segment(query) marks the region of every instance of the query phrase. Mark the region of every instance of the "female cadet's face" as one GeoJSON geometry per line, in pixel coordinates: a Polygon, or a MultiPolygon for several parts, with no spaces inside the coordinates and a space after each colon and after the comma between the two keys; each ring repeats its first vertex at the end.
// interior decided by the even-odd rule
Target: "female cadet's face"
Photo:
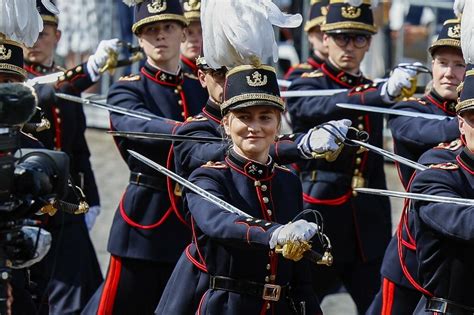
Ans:
{"type": "Polygon", "coordinates": [[[226,133],[232,140],[236,152],[248,158],[262,163],[266,163],[268,158],[269,148],[273,144],[278,133],[279,126],[281,117],[279,111],[268,106],[255,106],[247,108],[239,109],[232,111],[223,118],[223,123],[226,133]]]}

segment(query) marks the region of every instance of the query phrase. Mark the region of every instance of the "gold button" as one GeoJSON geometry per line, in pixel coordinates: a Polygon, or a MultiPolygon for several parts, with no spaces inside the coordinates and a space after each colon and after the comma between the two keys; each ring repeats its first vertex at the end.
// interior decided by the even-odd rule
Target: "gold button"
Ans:
{"type": "Polygon", "coordinates": [[[56,121],[59,123],[61,123],[61,118],[57,118],[56,121]]]}
{"type": "Polygon", "coordinates": [[[259,223],[263,220],[260,219],[255,220],[256,223],[259,223]]]}
{"type": "Polygon", "coordinates": [[[177,85],[176,88],[179,92],[180,91],[182,90],[182,86],[181,85],[177,85]]]}
{"type": "Polygon", "coordinates": [[[270,270],[271,269],[271,265],[269,264],[267,264],[266,267],[267,270],[270,270]]]}
{"type": "Polygon", "coordinates": [[[266,191],[267,190],[267,186],[266,185],[262,185],[261,188],[262,191],[266,191]]]}
{"type": "Polygon", "coordinates": [[[358,120],[364,121],[362,120],[364,120],[364,116],[358,116],[358,120]]]}
{"type": "Polygon", "coordinates": [[[82,70],[82,66],[77,66],[79,67],[76,67],[75,71],[76,69],[76,72],[81,72],[82,70]]]}
{"type": "Polygon", "coordinates": [[[361,162],[363,160],[359,157],[357,158],[356,159],[356,163],[358,166],[361,162]]]}
{"type": "Polygon", "coordinates": [[[250,222],[254,219],[250,218],[247,218],[246,221],[248,222],[250,222]]]}
{"type": "Polygon", "coordinates": [[[269,198],[267,197],[263,197],[263,201],[264,203],[268,203],[269,202],[269,198]]]}
{"type": "Polygon", "coordinates": [[[178,100],[178,104],[181,105],[182,105],[182,100],[178,100]]]}
{"type": "Polygon", "coordinates": [[[71,77],[73,74],[73,72],[72,71],[68,71],[66,74],[67,77],[71,77]]]}
{"type": "Polygon", "coordinates": [[[176,94],[180,94],[179,93],[178,89],[174,89],[174,93],[176,94]]]}
{"type": "Polygon", "coordinates": [[[270,217],[272,215],[272,211],[269,209],[268,208],[267,213],[270,217]]]}
{"type": "Polygon", "coordinates": [[[363,130],[364,129],[364,125],[363,124],[359,124],[358,127],[359,130],[363,130]]]}
{"type": "Polygon", "coordinates": [[[67,78],[65,76],[61,76],[59,79],[61,81],[63,81],[67,78]]]}
{"type": "Polygon", "coordinates": [[[272,223],[269,222],[265,223],[265,226],[270,226],[271,224],[272,223]]]}
{"type": "Polygon", "coordinates": [[[355,169],[354,171],[354,175],[358,175],[359,173],[359,169],[355,169]]]}
{"type": "Polygon", "coordinates": [[[266,276],[265,278],[265,282],[269,282],[270,280],[269,276],[266,276]]]}
{"type": "Polygon", "coordinates": [[[266,309],[270,309],[271,308],[271,304],[269,303],[266,304],[266,309]]]}
{"type": "Polygon", "coordinates": [[[183,113],[182,111],[181,116],[183,116],[184,118],[185,114],[184,111],[183,113]]]}
{"type": "Polygon", "coordinates": [[[60,109],[56,107],[55,110],[55,111],[58,115],[60,113],[60,109]]]}

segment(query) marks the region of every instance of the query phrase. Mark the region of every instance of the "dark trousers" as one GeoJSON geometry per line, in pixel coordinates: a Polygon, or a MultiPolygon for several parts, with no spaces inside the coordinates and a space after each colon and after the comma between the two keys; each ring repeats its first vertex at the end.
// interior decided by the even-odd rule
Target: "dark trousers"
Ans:
{"type": "Polygon", "coordinates": [[[169,278],[174,268],[175,264],[167,263],[162,263],[137,259],[125,258],[112,255],[110,261],[106,278],[87,305],[82,314],[94,315],[123,314],[131,315],[136,314],[153,314],[157,306],[169,278]]]}
{"type": "Polygon", "coordinates": [[[408,314],[412,314],[416,307],[422,295],[421,293],[414,289],[412,289],[402,286],[400,286],[386,278],[383,278],[381,287],[370,307],[366,314],[369,315],[387,315],[408,314]]]}
{"type": "Polygon", "coordinates": [[[332,267],[322,266],[315,266],[312,273],[314,290],[321,301],[327,295],[336,292],[342,283],[346,289],[351,296],[355,303],[359,314],[365,314],[365,313],[373,300],[380,286],[380,270],[382,258],[367,262],[339,263],[335,262],[332,267]]]}

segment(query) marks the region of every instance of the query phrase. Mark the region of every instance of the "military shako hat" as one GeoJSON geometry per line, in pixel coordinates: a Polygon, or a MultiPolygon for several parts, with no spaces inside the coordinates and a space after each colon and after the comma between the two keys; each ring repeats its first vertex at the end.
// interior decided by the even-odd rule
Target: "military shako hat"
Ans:
{"type": "MultiPolygon", "coordinates": [[[[57,11],[53,12],[52,12],[50,8],[45,7],[41,0],[36,0],[36,2],[37,8],[40,14],[43,21],[43,23],[47,24],[58,25],[58,20],[57,11]]],[[[54,1],[49,1],[54,4],[54,1]]]]}
{"type": "Polygon", "coordinates": [[[321,27],[322,31],[329,34],[340,33],[346,33],[372,35],[375,34],[377,31],[374,21],[370,0],[331,0],[329,5],[325,23],[321,27]],[[357,6],[352,3],[361,4],[357,6]]]}
{"type": "Polygon", "coordinates": [[[201,0],[184,0],[183,3],[184,17],[190,22],[196,21],[200,21],[201,0]]]}
{"type": "Polygon", "coordinates": [[[22,45],[15,41],[11,40],[7,38],[0,32],[0,73],[5,73],[17,75],[24,79],[26,78],[27,74],[26,70],[23,69],[24,62],[22,45]]]}
{"type": "Polygon", "coordinates": [[[310,5],[310,12],[308,21],[305,23],[304,30],[307,32],[313,28],[313,27],[320,26],[325,22],[326,17],[328,8],[327,7],[329,3],[329,0],[311,0],[310,5]]]}
{"type": "Polygon", "coordinates": [[[450,19],[445,21],[436,41],[429,47],[429,51],[432,56],[436,49],[442,47],[450,47],[457,48],[461,49],[461,24],[460,26],[461,21],[458,19],[450,19]]]}
{"type": "Polygon", "coordinates": [[[456,106],[456,113],[459,114],[465,111],[474,109],[474,64],[467,64],[465,78],[462,84],[460,96],[458,100],[458,104],[456,106]]]}
{"type": "Polygon", "coordinates": [[[175,21],[180,22],[184,25],[188,25],[188,22],[184,16],[182,7],[179,0],[124,0],[124,3],[130,5],[135,5],[134,14],[134,23],[132,26],[132,32],[137,34],[142,26],[159,21],[175,21]]]}
{"type": "Polygon", "coordinates": [[[221,106],[221,110],[223,115],[227,114],[231,110],[261,105],[274,107],[284,112],[285,106],[280,94],[277,79],[276,72],[273,67],[266,65],[252,66],[254,65],[240,65],[228,71],[224,88],[224,101],[221,106]]]}

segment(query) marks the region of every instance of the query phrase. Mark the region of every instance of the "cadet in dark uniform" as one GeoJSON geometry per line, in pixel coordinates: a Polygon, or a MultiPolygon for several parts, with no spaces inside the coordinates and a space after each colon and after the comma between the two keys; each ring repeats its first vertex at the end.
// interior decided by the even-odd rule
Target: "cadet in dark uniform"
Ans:
{"type": "MultiPolygon", "coordinates": [[[[318,209],[324,217],[325,227],[334,247],[334,265],[328,269],[319,267],[314,268],[315,289],[321,298],[337,289],[341,281],[356,303],[359,313],[365,313],[380,285],[379,271],[383,255],[391,235],[391,218],[389,201],[387,197],[363,195],[354,195],[352,189],[358,187],[386,188],[382,157],[374,153],[361,150],[357,147],[350,147],[343,151],[336,161],[331,163],[321,160],[314,160],[299,164],[301,177],[303,182],[303,196],[305,207],[318,209]]],[[[350,88],[349,92],[324,97],[288,98],[288,111],[291,117],[294,132],[304,132],[313,126],[325,121],[346,118],[352,120],[352,125],[361,131],[367,131],[370,135],[369,143],[382,148],[382,138],[383,118],[379,115],[347,110],[336,107],[336,103],[342,102],[360,104],[377,105],[394,102],[396,97],[400,97],[402,88],[411,86],[410,79],[415,73],[397,67],[386,83],[376,84],[365,78],[360,71],[360,63],[369,48],[371,37],[376,31],[369,1],[363,1],[359,7],[354,7],[340,1],[330,2],[325,24],[321,28],[324,33],[323,41],[329,50],[329,57],[319,70],[309,73],[304,73],[299,79],[295,79],[289,89],[294,90],[308,90],[350,88]]]]}
{"type": "MultiPolygon", "coordinates": [[[[210,96],[205,107],[200,114],[189,119],[175,130],[177,135],[205,137],[223,137],[223,130],[221,124],[222,116],[220,107],[225,79],[226,68],[215,70],[210,68],[207,64],[204,57],[199,57],[197,63],[199,68],[198,76],[202,85],[206,86],[210,96]]],[[[279,135],[277,140],[270,148],[270,154],[275,161],[280,164],[287,164],[312,158],[311,152],[320,153],[330,150],[337,150],[337,145],[333,146],[335,137],[322,129],[312,129],[306,133],[279,135]]],[[[174,144],[175,164],[175,170],[180,175],[187,178],[193,170],[210,160],[223,160],[228,149],[228,142],[224,138],[221,143],[210,143],[187,141],[178,142],[174,144]]],[[[332,122],[333,128],[337,128],[342,134],[346,135],[350,122],[347,120],[332,122]]]]}
{"type": "Polygon", "coordinates": [[[280,97],[274,69],[264,65],[257,67],[244,65],[234,68],[228,72],[222,108],[224,128],[232,143],[225,161],[219,162],[210,161],[191,174],[190,181],[214,195],[244,211],[252,217],[247,217],[224,210],[191,191],[186,192],[187,205],[192,216],[193,240],[181,257],[166,288],[155,314],[320,314],[318,301],[312,290],[308,262],[301,260],[295,263],[296,257],[285,259],[274,251],[276,244],[285,244],[290,234],[296,239],[307,240],[315,234],[315,225],[304,220],[288,223],[302,210],[301,185],[297,177],[288,170],[277,165],[269,155],[270,147],[277,135],[281,119],[280,112],[284,110],[284,104],[280,97]],[[256,81],[245,80],[251,77],[256,81]]]}
{"type": "MultiPolygon", "coordinates": [[[[421,201],[413,201],[415,225],[416,252],[419,264],[418,275],[425,292],[423,297],[413,314],[470,314],[474,312],[474,269],[472,268],[474,261],[472,242],[474,238],[472,219],[473,206],[421,201]]],[[[444,163],[432,165],[431,168],[416,175],[411,187],[412,192],[438,196],[474,199],[474,127],[474,95],[473,90],[474,78],[473,71],[467,70],[462,93],[456,109],[459,121],[459,127],[465,147],[459,155],[454,160],[444,163]]]]}
{"type": "Polygon", "coordinates": [[[311,0],[311,4],[309,18],[304,27],[305,32],[307,32],[307,36],[311,47],[311,54],[304,63],[292,66],[287,72],[284,77],[287,80],[293,80],[300,77],[302,73],[311,72],[320,68],[328,56],[328,49],[323,44],[323,33],[321,30],[321,26],[325,21],[325,17],[327,13],[327,7],[329,3],[329,0],[311,0]]]}
{"type": "MultiPolygon", "coordinates": [[[[166,166],[171,143],[167,141],[129,139],[123,138],[116,141],[118,149],[130,169],[130,182],[118,206],[110,232],[108,247],[111,257],[106,279],[89,303],[84,314],[150,314],[155,310],[166,283],[181,253],[191,238],[190,230],[175,213],[171,207],[165,177],[129,156],[127,149],[135,150],[166,166]]],[[[108,103],[128,109],[136,110],[166,118],[171,120],[153,119],[149,121],[119,114],[111,114],[111,129],[121,131],[154,132],[170,134],[180,121],[199,113],[206,101],[196,96],[195,92],[202,89],[197,80],[191,79],[183,74],[179,66],[179,53],[180,45],[185,39],[184,29],[187,23],[178,0],[156,1],[147,0],[137,4],[135,8],[135,22],[132,28],[147,57],[146,65],[140,69],[140,74],[124,77],[109,89],[108,103]]]]}
{"type": "MultiPolygon", "coordinates": [[[[458,139],[459,135],[458,121],[455,116],[455,106],[458,95],[456,89],[463,79],[465,69],[465,65],[460,45],[460,20],[448,20],[444,24],[437,40],[430,46],[429,51],[432,55],[433,89],[421,98],[404,101],[396,104],[394,108],[403,110],[448,116],[455,119],[436,120],[399,116],[391,116],[389,122],[394,140],[394,147],[397,153],[413,161],[417,161],[424,151],[440,143],[438,151],[431,153],[419,162],[423,164],[431,164],[444,162],[434,153],[441,151],[454,152],[460,145],[460,141],[450,143],[451,140],[458,139]],[[448,150],[442,150],[446,146],[448,150]]],[[[397,233],[392,239],[386,251],[382,265],[381,272],[383,278],[381,288],[369,310],[368,314],[405,314],[412,313],[421,297],[422,289],[416,278],[418,264],[416,258],[415,251],[416,245],[414,241],[413,219],[408,209],[404,209],[397,233]]],[[[414,170],[404,165],[398,165],[402,182],[407,189],[414,170]]]]}

